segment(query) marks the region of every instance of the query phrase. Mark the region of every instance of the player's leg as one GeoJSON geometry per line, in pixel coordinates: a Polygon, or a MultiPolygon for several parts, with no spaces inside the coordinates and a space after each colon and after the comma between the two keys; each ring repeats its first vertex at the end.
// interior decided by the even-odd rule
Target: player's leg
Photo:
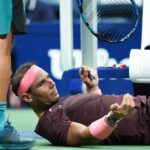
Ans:
{"type": "MultiPolygon", "coordinates": [[[[9,33],[4,31],[5,34],[0,34],[0,146],[1,146],[6,149],[26,149],[31,147],[35,144],[35,140],[31,138],[27,138],[21,137],[15,129],[11,125],[9,121],[5,119],[6,104],[6,100],[7,96],[8,88],[10,81],[11,63],[11,52],[13,44],[13,32],[18,30],[17,29],[16,26],[14,29],[12,26],[9,33]]],[[[19,4],[20,2],[23,7],[23,1],[19,0],[13,0],[14,5],[15,7],[12,8],[24,10],[21,8],[16,6],[19,6],[19,4]]],[[[13,10],[13,19],[15,14],[13,10]]],[[[1,1],[0,3],[3,3],[4,5],[4,1],[1,1]]],[[[1,31],[0,33],[4,33],[3,32],[3,30],[0,30],[1,31]]],[[[21,23],[23,21],[20,21],[20,25],[21,23]]],[[[21,29],[23,27],[20,27],[20,31],[21,29]]],[[[17,14],[20,15],[21,17],[21,14],[17,14]]],[[[10,21],[12,22],[11,18],[10,21]]],[[[8,19],[7,17],[6,20],[8,19]]]]}
{"type": "Polygon", "coordinates": [[[10,80],[11,61],[11,57],[12,41],[12,37],[13,35],[12,30],[6,35],[0,35],[0,132],[3,128],[5,123],[5,115],[6,105],[6,101],[8,89],[9,84],[10,80]]]}

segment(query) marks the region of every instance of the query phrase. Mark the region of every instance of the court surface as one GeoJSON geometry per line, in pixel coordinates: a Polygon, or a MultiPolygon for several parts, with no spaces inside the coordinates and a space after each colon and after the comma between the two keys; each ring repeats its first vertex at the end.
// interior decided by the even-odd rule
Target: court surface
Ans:
{"type": "Polygon", "coordinates": [[[93,149],[98,150],[98,149],[101,150],[150,150],[150,146],[130,146],[126,145],[122,146],[91,146],[73,147],[55,146],[51,145],[48,141],[34,134],[34,127],[35,127],[38,120],[38,118],[31,109],[7,109],[6,114],[6,118],[9,114],[9,119],[14,127],[18,130],[19,130],[21,134],[28,136],[35,137],[36,139],[36,145],[29,150],[71,150],[95,150],[93,149]]]}

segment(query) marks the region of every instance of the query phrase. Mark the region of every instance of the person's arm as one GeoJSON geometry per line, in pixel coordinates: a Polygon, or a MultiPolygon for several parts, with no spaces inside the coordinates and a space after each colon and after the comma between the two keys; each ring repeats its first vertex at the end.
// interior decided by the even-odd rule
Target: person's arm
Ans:
{"type": "Polygon", "coordinates": [[[78,146],[86,144],[85,145],[89,144],[87,145],[93,144],[97,144],[101,141],[100,140],[92,136],[90,132],[90,128],[82,124],[76,122],[72,122],[69,129],[67,139],[67,144],[73,146],[78,146]]]}
{"type": "Polygon", "coordinates": [[[107,115],[91,123],[88,127],[84,125],[74,122],[71,123],[68,133],[67,140],[67,144],[73,146],[77,146],[87,144],[85,145],[93,144],[97,144],[99,143],[110,135],[116,127],[118,122],[124,117],[130,114],[135,106],[135,104],[131,95],[127,94],[125,95],[124,96],[121,105],[116,104],[112,104],[110,107],[110,111],[109,115],[107,115]]]}
{"type": "Polygon", "coordinates": [[[91,76],[90,73],[91,70],[95,70],[97,69],[93,67],[81,66],[81,68],[79,72],[80,77],[85,84],[86,85],[86,89],[88,93],[94,93],[99,94],[101,95],[102,93],[98,85],[99,81],[97,73],[95,76],[91,76]]]}

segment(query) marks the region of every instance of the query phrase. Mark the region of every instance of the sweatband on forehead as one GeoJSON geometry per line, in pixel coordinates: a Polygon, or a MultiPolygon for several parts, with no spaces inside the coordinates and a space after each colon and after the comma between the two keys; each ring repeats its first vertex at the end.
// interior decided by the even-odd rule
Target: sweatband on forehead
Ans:
{"type": "Polygon", "coordinates": [[[25,74],[20,83],[20,85],[18,91],[18,95],[20,96],[28,91],[28,90],[33,82],[36,78],[38,74],[39,74],[42,69],[39,67],[35,65],[32,65],[30,68],[25,74]]]}

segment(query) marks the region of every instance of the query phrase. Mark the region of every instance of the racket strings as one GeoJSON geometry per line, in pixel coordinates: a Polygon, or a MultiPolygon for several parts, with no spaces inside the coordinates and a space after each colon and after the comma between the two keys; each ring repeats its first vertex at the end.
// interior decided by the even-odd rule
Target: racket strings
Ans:
{"type": "Polygon", "coordinates": [[[96,33],[99,38],[105,39],[111,41],[118,41],[125,37],[125,36],[129,36],[128,33],[130,34],[130,30],[132,33],[136,24],[137,17],[135,8],[132,3],[131,0],[83,0],[82,8],[88,23],[88,24],[92,29],[94,33],[96,33]]]}
{"type": "MultiPolygon", "coordinates": [[[[101,37],[105,38],[106,39],[107,39],[109,35],[110,38],[111,40],[112,35],[111,37],[112,33],[115,39],[117,36],[116,34],[112,32],[113,31],[109,29],[108,31],[108,29],[112,21],[111,18],[113,17],[109,17],[107,20],[107,24],[105,24],[102,26],[103,25],[99,23],[98,26],[98,33],[101,33],[101,37]],[[101,32],[101,28],[105,29],[103,30],[105,31],[101,32]]],[[[98,13],[98,22],[103,22],[106,20],[105,15],[105,13],[106,15],[108,10],[106,9],[105,8],[103,12],[103,7],[101,7],[100,11],[98,13]],[[104,21],[100,21],[102,18],[104,21]]],[[[110,7],[109,10],[110,12],[114,12],[114,7],[110,7]]],[[[119,14],[116,14],[116,16],[117,18],[119,14]]],[[[113,3],[111,1],[108,3],[113,3]]]]}
{"type": "MultiPolygon", "coordinates": [[[[110,36],[112,31],[111,30],[107,30],[109,26],[109,25],[111,22],[111,20],[109,19],[107,19],[107,24],[104,24],[105,28],[101,25],[103,24],[100,24],[100,22],[104,22],[105,20],[105,15],[107,12],[107,10],[103,10],[103,7],[100,8],[102,9],[99,9],[97,17],[98,17],[98,23],[99,21],[98,28],[98,33],[100,33],[102,27],[104,30],[102,34],[101,32],[101,36],[104,38],[108,38],[107,37],[109,34],[110,36]]],[[[114,12],[113,8],[114,9],[115,8],[111,7],[110,7],[109,11],[114,12]]]]}
{"type": "Polygon", "coordinates": [[[83,7],[84,13],[85,15],[86,13],[86,18],[88,18],[88,22],[90,25],[90,26],[94,28],[94,26],[96,31],[96,25],[95,27],[96,23],[96,20],[93,18],[97,18],[95,16],[97,15],[96,6],[94,8],[93,2],[90,0],[86,0],[84,3],[83,7]]]}

